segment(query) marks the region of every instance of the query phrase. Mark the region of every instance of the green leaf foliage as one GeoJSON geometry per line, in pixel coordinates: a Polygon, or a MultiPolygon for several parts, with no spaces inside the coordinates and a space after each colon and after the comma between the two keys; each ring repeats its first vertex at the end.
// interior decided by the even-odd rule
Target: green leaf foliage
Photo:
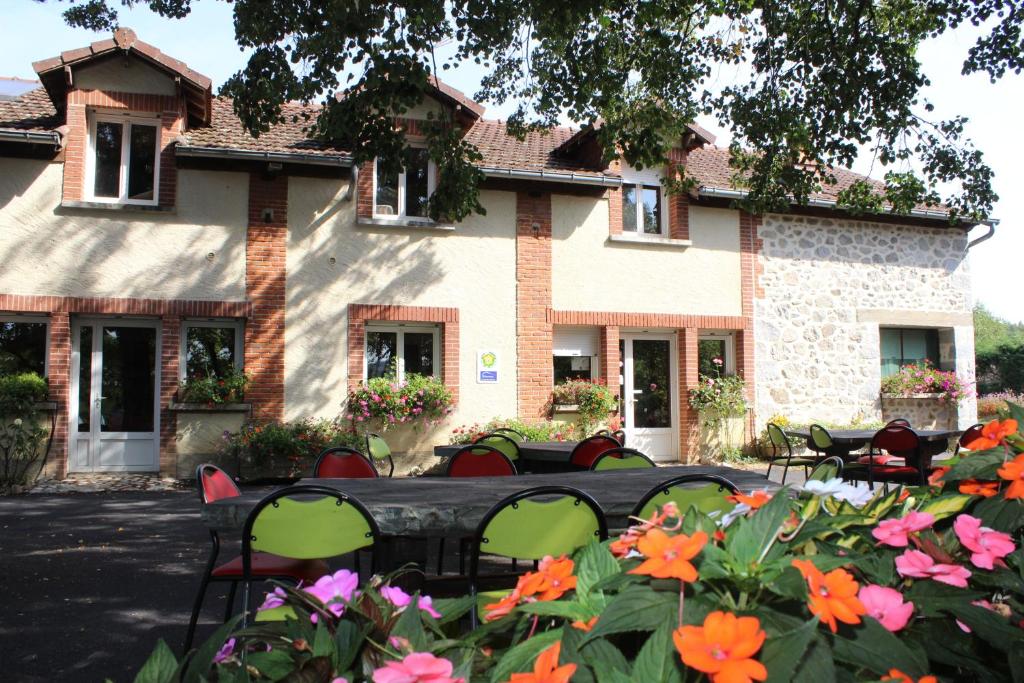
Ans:
{"type": "Polygon", "coordinates": [[[883,676],[893,667],[916,677],[927,673],[927,660],[919,651],[911,648],[871,617],[863,617],[861,625],[851,628],[843,628],[832,640],[832,650],[836,659],[873,672],[883,676]]]}
{"type": "Polygon", "coordinates": [[[680,661],[672,640],[673,626],[671,622],[666,622],[659,627],[645,642],[634,661],[631,679],[637,683],[681,683],[680,661]]]}
{"type": "Polygon", "coordinates": [[[588,635],[587,641],[613,634],[634,631],[653,631],[666,621],[672,620],[675,615],[678,596],[670,593],[659,593],[646,586],[639,585],[628,587],[614,597],[605,609],[595,627],[588,635]]]}
{"type": "Polygon", "coordinates": [[[134,679],[134,683],[171,683],[176,680],[178,669],[178,663],[174,654],[163,639],[161,639],[148,659],[134,679]]]}
{"type": "Polygon", "coordinates": [[[805,658],[805,654],[810,646],[818,625],[818,619],[814,618],[794,629],[778,635],[774,635],[767,639],[763,648],[761,660],[768,670],[769,676],[767,683],[786,683],[792,680],[800,664],[805,658]]]}
{"type": "Polygon", "coordinates": [[[790,511],[790,500],[785,494],[777,494],[751,517],[738,520],[739,529],[727,540],[726,548],[734,557],[739,567],[745,570],[752,569],[754,563],[761,557],[768,545],[774,541],[790,511]]]}
{"type": "Polygon", "coordinates": [[[540,633],[514,646],[505,653],[491,672],[490,680],[494,683],[507,680],[512,673],[526,671],[532,669],[532,664],[540,652],[561,639],[563,634],[563,629],[559,628],[540,633]]]}

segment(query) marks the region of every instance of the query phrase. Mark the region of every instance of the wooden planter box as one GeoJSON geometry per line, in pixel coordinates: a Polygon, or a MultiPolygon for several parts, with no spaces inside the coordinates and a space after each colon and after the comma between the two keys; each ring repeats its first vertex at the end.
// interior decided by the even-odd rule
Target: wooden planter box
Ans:
{"type": "Polygon", "coordinates": [[[729,448],[742,448],[746,442],[745,433],[746,415],[726,417],[718,424],[711,426],[705,424],[706,418],[717,415],[713,413],[709,416],[706,410],[699,413],[700,424],[697,448],[697,457],[701,463],[721,463],[723,459],[723,450],[729,448]]]}
{"type": "Polygon", "coordinates": [[[915,394],[911,395],[881,394],[882,421],[886,422],[898,418],[908,419],[914,428],[925,430],[957,430],[960,419],[958,402],[940,400],[941,394],[915,394]]]}

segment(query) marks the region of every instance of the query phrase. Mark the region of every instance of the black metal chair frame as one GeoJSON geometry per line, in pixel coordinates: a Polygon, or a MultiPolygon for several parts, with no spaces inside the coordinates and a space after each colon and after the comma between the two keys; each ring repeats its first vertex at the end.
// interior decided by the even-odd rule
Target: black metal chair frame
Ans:
{"type": "Polygon", "coordinates": [[[979,436],[984,426],[984,423],[976,423],[963,432],[960,436],[957,441],[954,457],[958,456],[962,448],[966,448],[965,440],[970,436],[979,436]]]}
{"type": "Polygon", "coordinates": [[[626,446],[626,432],[622,429],[618,429],[611,433],[612,437],[616,439],[622,446],[626,446]]]}
{"type": "Polygon", "coordinates": [[[252,552],[252,528],[261,511],[268,506],[275,505],[277,500],[282,498],[309,495],[331,497],[335,499],[337,505],[349,504],[359,510],[370,527],[367,537],[372,539],[371,574],[375,572],[378,564],[379,546],[381,535],[378,524],[368,510],[357,498],[336,489],[317,485],[295,485],[273,492],[261,499],[247,516],[242,532],[243,598],[243,626],[247,624],[251,599],[251,585],[254,579],[263,580],[273,577],[255,577],[251,575],[252,552]]]}
{"type": "MultiPolygon", "coordinates": [[[[366,457],[372,462],[377,459],[372,454],[372,450],[370,446],[370,441],[371,437],[380,439],[386,443],[386,442],[380,434],[374,433],[367,433],[365,438],[366,448],[366,457]]],[[[389,465],[389,469],[386,476],[391,479],[395,468],[389,445],[388,450],[388,454],[386,459],[389,465]]]]}
{"type": "Polygon", "coordinates": [[[599,455],[594,461],[590,467],[591,471],[596,471],[599,462],[609,457],[613,458],[620,456],[639,457],[648,462],[652,468],[657,466],[653,460],[645,454],[638,450],[624,447],[610,449],[599,455]]]}
{"type": "Polygon", "coordinates": [[[711,474],[684,474],[666,480],[651,488],[641,497],[630,513],[630,517],[639,517],[644,507],[657,495],[669,493],[672,488],[679,485],[693,482],[702,483],[718,484],[721,489],[727,490],[732,494],[739,493],[739,489],[733,482],[722,476],[711,474]]]}
{"type": "Polygon", "coordinates": [[[887,427],[892,426],[902,426],[912,428],[912,426],[909,420],[905,418],[896,418],[889,421],[886,425],[887,427]]]}
{"type": "MultiPolygon", "coordinates": [[[[576,504],[586,504],[594,513],[598,523],[596,540],[603,541],[608,538],[608,528],[604,510],[594,498],[582,490],[573,487],[558,485],[547,485],[522,490],[506,497],[491,507],[479,523],[471,541],[469,581],[469,593],[475,598],[477,591],[477,581],[479,577],[479,564],[481,553],[481,547],[488,542],[484,534],[488,525],[494,517],[507,507],[517,505],[520,501],[531,498],[547,496],[570,496],[576,498],[576,504]]],[[[477,620],[477,607],[474,599],[471,615],[471,624],[475,628],[477,620]]],[[[509,574],[510,579],[516,574],[509,574]]]]}
{"type": "Polygon", "coordinates": [[[817,463],[810,471],[810,473],[805,476],[805,480],[813,480],[815,473],[824,467],[831,465],[836,467],[836,477],[842,478],[842,475],[844,467],[844,462],[842,458],[838,456],[829,456],[817,463]]]}
{"type": "MultiPolygon", "coordinates": [[[[927,483],[927,476],[925,469],[920,437],[911,428],[900,425],[890,427],[884,427],[876,432],[871,441],[868,454],[868,461],[866,467],[866,477],[863,478],[859,476],[861,468],[852,469],[847,467],[844,479],[851,480],[862,480],[867,481],[870,490],[874,490],[874,467],[875,457],[884,454],[882,448],[876,445],[879,437],[895,429],[906,431],[912,434],[917,444],[912,452],[908,451],[910,457],[902,456],[906,465],[911,466],[910,459],[914,461],[913,467],[917,470],[918,480],[918,485],[923,485],[927,483]]],[[[887,491],[889,482],[898,483],[905,483],[898,478],[890,479],[882,478],[881,482],[887,491]]]]}
{"type": "Polygon", "coordinates": [[[319,470],[323,460],[330,455],[342,453],[349,457],[358,457],[367,462],[377,477],[381,476],[372,459],[354,448],[342,446],[337,446],[324,449],[318,456],[313,469],[313,474],[315,478],[322,478],[319,472],[319,470]]]}
{"type": "Polygon", "coordinates": [[[494,429],[491,433],[506,436],[508,435],[505,433],[513,434],[524,442],[528,440],[525,435],[518,431],[514,429],[506,427],[503,427],[494,429]]]}
{"type": "MultiPolygon", "coordinates": [[[[784,461],[781,484],[785,485],[786,478],[788,475],[788,469],[792,466],[802,466],[806,477],[811,466],[809,463],[793,463],[794,455],[791,443],[782,428],[773,423],[769,423],[766,427],[770,442],[775,449],[784,447],[786,451],[785,456],[773,456],[769,458],[769,464],[766,476],[770,478],[770,473],[773,466],[780,461],[784,461]],[[782,438],[783,444],[777,444],[773,435],[773,429],[778,431],[782,438]]],[[[813,456],[812,460],[817,461],[817,456],[813,456]]]]}
{"type": "Polygon", "coordinates": [[[485,439],[491,438],[492,439],[496,437],[508,442],[514,446],[517,456],[517,458],[521,456],[519,447],[519,443],[505,434],[499,433],[498,431],[494,431],[482,435],[475,439],[472,445],[488,445],[479,443],[485,439]]]}

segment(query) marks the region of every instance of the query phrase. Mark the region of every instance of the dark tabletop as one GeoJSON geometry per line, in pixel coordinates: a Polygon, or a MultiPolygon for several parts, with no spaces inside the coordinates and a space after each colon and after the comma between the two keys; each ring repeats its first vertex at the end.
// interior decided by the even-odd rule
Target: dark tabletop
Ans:
{"type": "MultiPolygon", "coordinates": [[[[577,445],[578,441],[550,441],[546,442],[522,442],[518,444],[521,458],[525,460],[556,462],[568,462],[573,449],[577,445]]],[[[467,444],[461,445],[442,445],[434,447],[434,454],[438,457],[450,457],[458,450],[467,444]]]]}
{"type": "MultiPolygon", "coordinates": [[[[870,442],[873,436],[877,433],[878,429],[866,429],[862,430],[827,430],[835,444],[862,444],[870,442]]],[[[947,440],[951,437],[958,436],[961,432],[957,430],[913,430],[922,441],[934,441],[947,440]]],[[[798,428],[785,430],[787,435],[800,438],[809,439],[810,435],[809,429],[798,428]]]]}
{"type": "MultiPolygon", "coordinates": [[[[624,529],[629,512],[644,493],[664,481],[682,474],[716,474],[730,480],[744,492],[764,488],[775,490],[780,487],[758,472],[711,466],[672,466],[665,467],[599,472],[586,471],[551,474],[531,474],[507,477],[456,478],[434,477],[362,479],[303,479],[301,483],[324,485],[349,493],[357,498],[368,508],[384,534],[420,537],[452,537],[472,534],[484,515],[493,505],[512,493],[535,486],[561,484],[578,488],[592,495],[604,509],[611,529],[624,529]]],[[[270,489],[245,491],[241,496],[218,501],[204,506],[202,516],[206,525],[217,530],[239,532],[248,513],[270,489]]]]}

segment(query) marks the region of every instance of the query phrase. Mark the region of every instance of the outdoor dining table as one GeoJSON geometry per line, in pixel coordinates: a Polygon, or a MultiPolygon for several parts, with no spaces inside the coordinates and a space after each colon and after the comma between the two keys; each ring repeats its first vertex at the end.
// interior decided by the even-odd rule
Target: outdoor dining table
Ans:
{"type": "MultiPolygon", "coordinates": [[[[780,487],[758,472],[719,466],[668,466],[662,467],[601,472],[584,471],[564,473],[530,474],[516,476],[462,478],[430,477],[358,479],[303,479],[299,483],[330,487],[353,495],[365,505],[378,524],[383,535],[423,538],[470,536],[487,511],[500,500],[520,490],[543,485],[565,485],[580,489],[594,497],[603,508],[611,529],[626,528],[628,515],[642,495],[658,484],[681,474],[715,474],[731,481],[744,492],[765,488],[772,492],[780,487]]],[[[222,531],[240,532],[248,514],[268,490],[244,490],[242,495],[203,505],[202,516],[206,526],[222,531]]]]}
{"type": "MultiPolygon", "coordinates": [[[[578,441],[528,441],[518,443],[520,459],[532,462],[543,463],[553,463],[568,464],[570,456],[578,441]]],[[[441,445],[433,447],[435,456],[445,458],[449,457],[467,444],[459,445],[441,445]]]]}
{"type": "MultiPolygon", "coordinates": [[[[852,458],[851,453],[869,445],[878,429],[854,429],[852,430],[828,430],[834,444],[834,454],[839,456],[846,460],[852,458]]],[[[962,432],[957,430],[914,430],[921,442],[921,453],[924,460],[924,467],[930,467],[932,457],[948,450],[950,438],[958,437],[962,432]]],[[[809,448],[811,444],[809,428],[786,429],[787,436],[806,440],[809,448]]]]}

